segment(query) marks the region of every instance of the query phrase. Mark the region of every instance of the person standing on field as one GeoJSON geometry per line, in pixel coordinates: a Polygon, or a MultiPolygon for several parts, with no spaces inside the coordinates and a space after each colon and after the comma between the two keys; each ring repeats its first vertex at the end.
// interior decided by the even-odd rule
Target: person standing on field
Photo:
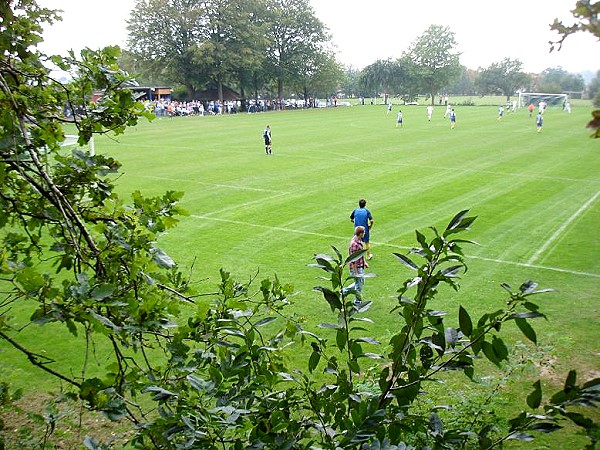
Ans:
{"type": "Polygon", "coordinates": [[[450,114],[450,119],[451,129],[454,129],[456,124],[456,114],[453,108],[452,107],[450,114]]]}
{"type": "MultiPolygon", "coordinates": [[[[362,291],[364,284],[364,269],[368,267],[368,263],[364,260],[364,254],[357,259],[349,263],[350,276],[356,277],[354,283],[349,287],[354,289],[359,295],[357,297],[362,298],[362,291]]],[[[355,229],[354,235],[349,244],[349,256],[363,249],[363,237],[365,234],[365,228],[362,226],[357,226],[355,229]]]]}
{"type": "Polygon", "coordinates": [[[397,114],[397,120],[396,127],[401,126],[399,127],[403,127],[403,115],[401,109],[397,114]]]}
{"type": "Polygon", "coordinates": [[[433,113],[433,109],[434,109],[432,105],[428,105],[427,108],[427,112],[428,122],[431,122],[432,115],[433,113]]]}
{"type": "Polygon", "coordinates": [[[367,258],[371,259],[373,256],[370,250],[370,230],[372,227],[374,222],[373,217],[371,213],[366,207],[367,203],[365,199],[359,199],[359,207],[353,210],[350,216],[350,220],[353,221],[355,228],[360,226],[364,228],[364,236],[362,236],[362,242],[364,242],[367,253],[367,258]]]}
{"type": "Polygon", "coordinates": [[[272,154],[272,145],[271,130],[269,125],[267,125],[263,133],[263,135],[265,147],[266,154],[268,155],[272,154]]]}
{"type": "Polygon", "coordinates": [[[446,109],[444,116],[444,118],[449,117],[451,113],[452,109],[451,105],[449,104],[447,104],[446,109]]]}
{"type": "Polygon", "coordinates": [[[543,114],[540,112],[539,112],[536,118],[536,124],[537,132],[540,133],[542,129],[543,125],[543,114]]]}

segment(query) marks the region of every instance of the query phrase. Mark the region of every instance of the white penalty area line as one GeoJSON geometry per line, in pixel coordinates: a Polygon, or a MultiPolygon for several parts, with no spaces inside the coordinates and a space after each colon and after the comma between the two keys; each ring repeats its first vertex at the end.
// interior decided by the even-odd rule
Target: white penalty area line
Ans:
{"type": "MultiPolygon", "coordinates": [[[[279,231],[296,234],[313,236],[341,241],[347,240],[348,236],[344,237],[334,235],[294,229],[283,227],[277,227],[255,223],[251,223],[243,221],[219,218],[210,216],[194,215],[190,215],[189,217],[202,220],[207,220],[265,229],[275,231],[279,231]]],[[[465,255],[465,257],[500,264],[551,271],[589,277],[596,278],[600,278],[600,274],[564,269],[527,263],[522,263],[471,255],[465,255]]],[[[405,250],[410,250],[412,247],[374,241],[371,241],[376,245],[405,250]]]]}
{"type": "Polygon", "coordinates": [[[571,223],[582,213],[587,210],[600,195],[600,191],[599,191],[593,196],[584,204],[561,225],[555,232],[536,252],[527,262],[527,264],[533,264],[548,248],[554,241],[560,237],[560,236],[571,223]]]}

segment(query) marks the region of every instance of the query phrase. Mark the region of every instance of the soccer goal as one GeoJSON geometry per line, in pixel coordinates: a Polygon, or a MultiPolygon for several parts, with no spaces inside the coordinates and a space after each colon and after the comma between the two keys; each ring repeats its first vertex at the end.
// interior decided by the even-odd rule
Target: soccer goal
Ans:
{"type": "Polygon", "coordinates": [[[560,106],[562,107],[565,102],[568,101],[568,94],[534,93],[519,92],[518,105],[519,108],[528,106],[529,104],[533,104],[534,106],[538,106],[540,102],[544,101],[549,106],[560,106]]]}

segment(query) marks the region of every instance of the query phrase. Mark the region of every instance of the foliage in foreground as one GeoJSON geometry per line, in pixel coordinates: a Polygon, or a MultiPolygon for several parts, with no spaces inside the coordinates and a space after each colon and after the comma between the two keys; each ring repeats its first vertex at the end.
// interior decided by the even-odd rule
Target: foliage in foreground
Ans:
{"type": "MultiPolygon", "coordinates": [[[[39,21],[51,14],[35,7],[35,1],[18,2],[31,16],[15,14],[4,3],[0,67],[0,196],[0,274],[4,295],[0,302],[0,339],[26,356],[31,363],[70,387],[66,395],[113,420],[127,420],[136,426],[132,444],[142,448],[235,448],[494,448],[508,439],[532,439],[531,431],[554,432],[568,419],[585,431],[592,447],[598,439],[598,426],[573,407],[597,404],[599,380],[579,385],[573,371],[562,390],[544,402],[539,381],[526,400],[531,410],[512,419],[506,431],[484,422],[458,426],[445,425],[435,407],[426,413],[415,407],[416,400],[426,395],[429,382],[440,381],[450,369],[474,378],[476,358],[484,357],[499,366],[510,354],[499,331],[513,321],[528,340],[535,344],[538,339],[530,321],[544,315],[532,297],[543,292],[531,281],[516,289],[504,284],[508,299],[502,307],[475,320],[461,305],[454,328],[445,322],[446,313],[434,307],[440,284],[458,288],[458,276],[466,270],[461,246],[470,242],[458,237],[476,220],[464,211],[456,215],[442,232],[416,233],[417,246],[407,255],[395,254],[400,264],[415,273],[401,285],[391,315],[398,329],[384,348],[368,332],[370,302],[355,297],[346,274],[348,263],[359,254],[345,258],[334,248],[334,255],[315,255],[316,267],[323,272],[324,285],[315,287],[332,313],[332,320],[320,324],[322,334],[306,330],[295,318],[284,315],[293,288],[275,279],[241,284],[222,271],[220,284],[211,301],[197,302],[191,281],[156,244],[160,234],[176,225],[181,193],[167,192],[162,197],[146,198],[136,191],[127,203],[114,192],[114,179],[120,164],[108,156],[93,155],[79,149],[69,154],[59,146],[64,139],[63,122],[74,122],[83,145],[96,133],[122,132],[146,114],[127,88],[130,80],[116,67],[117,48],[82,52],[81,58],[52,59],[65,70],[76,68],[69,85],[53,80],[32,46],[38,41],[39,21]],[[13,310],[30,311],[30,325],[62,327],[82,344],[72,350],[82,352],[81,368],[66,367],[25,346],[21,340],[22,325],[12,316],[13,310]],[[301,342],[311,349],[306,370],[286,366],[285,354],[301,342]],[[111,349],[106,366],[95,376],[88,367],[95,348],[111,349]],[[182,303],[197,305],[190,316],[183,314],[182,303]],[[90,101],[93,89],[104,92],[99,101],[90,101]],[[78,114],[69,117],[62,113],[65,107],[78,114]]],[[[83,444],[90,449],[107,447],[90,435],[83,444]]]]}

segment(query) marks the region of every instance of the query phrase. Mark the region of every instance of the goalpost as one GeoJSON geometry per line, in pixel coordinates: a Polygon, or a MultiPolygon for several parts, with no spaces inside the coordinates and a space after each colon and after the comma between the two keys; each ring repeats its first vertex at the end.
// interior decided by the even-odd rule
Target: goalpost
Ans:
{"type": "Polygon", "coordinates": [[[565,102],[568,101],[568,94],[534,93],[523,92],[519,92],[518,103],[518,108],[525,107],[532,103],[537,107],[541,101],[545,101],[547,105],[552,106],[560,106],[562,107],[565,102]]]}

